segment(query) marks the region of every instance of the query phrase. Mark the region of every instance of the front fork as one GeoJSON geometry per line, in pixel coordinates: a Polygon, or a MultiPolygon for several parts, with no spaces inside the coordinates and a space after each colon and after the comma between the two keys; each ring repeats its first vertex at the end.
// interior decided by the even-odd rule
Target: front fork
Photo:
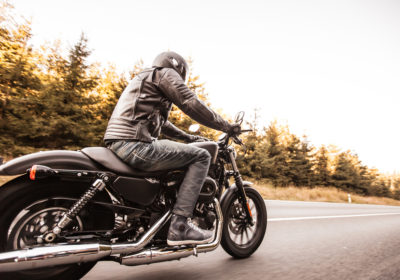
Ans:
{"type": "Polygon", "coordinates": [[[228,151],[229,151],[229,156],[233,171],[233,176],[241,199],[238,199],[241,201],[243,209],[245,210],[247,221],[252,225],[254,224],[252,215],[248,201],[247,195],[246,195],[244,187],[243,181],[238,168],[236,162],[234,154],[234,148],[230,147],[228,151]]]}

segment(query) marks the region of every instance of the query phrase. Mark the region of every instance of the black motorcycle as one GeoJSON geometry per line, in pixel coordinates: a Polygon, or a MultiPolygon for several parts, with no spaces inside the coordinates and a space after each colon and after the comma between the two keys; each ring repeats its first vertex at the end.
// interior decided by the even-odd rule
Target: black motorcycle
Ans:
{"type": "MultiPolygon", "coordinates": [[[[231,140],[237,144],[242,145],[238,135],[223,134],[217,142],[201,142],[191,144],[208,150],[212,157],[211,166],[194,211],[192,222],[203,228],[215,231],[214,238],[211,243],[194,246],[168,246],[166,241],[171,213],[185,170],[170,170],[150,173],[131,168],[118,158],[111,150],[101,147],[84,148],[80,151],[46,151],[23,156],[12,160],[0,166],[0,175],[22,175],[0,187],[0,279],[80,279],[100,260],[114,261],[131,266],[174,260],[214,250],[221,244],[226,252],[236,258],[248,258],[260,245],[266,232],[267,214],[264,200],[249,182],[243,181],[236,165],[236,151],[230,144],[231,140]],[[232,177],[235,183],[229,184],[232,177]]],[[[237,123],[242,124],[244,113],[239,113],[236,119],[237,123]]]]}

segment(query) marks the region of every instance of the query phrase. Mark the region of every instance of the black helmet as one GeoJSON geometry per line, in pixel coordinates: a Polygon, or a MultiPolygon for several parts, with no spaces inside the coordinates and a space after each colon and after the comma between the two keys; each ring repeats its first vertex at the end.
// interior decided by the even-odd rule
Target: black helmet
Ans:
{"type": "Polygon", "coordinates": [[[188,65],[184,58],[178,54],[174,52],[170,51],[166,52],[163,52],[157,56],[153,62],[153,67],[160,67],[171,68],[177,71],[184,81],[186,79],[186,75],[188,71],[188,65]]]}

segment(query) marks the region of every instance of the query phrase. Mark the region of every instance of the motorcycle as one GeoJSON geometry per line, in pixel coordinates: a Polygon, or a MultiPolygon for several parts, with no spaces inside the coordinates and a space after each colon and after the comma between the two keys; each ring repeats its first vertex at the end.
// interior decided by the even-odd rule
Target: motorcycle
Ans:
{"type": "MultiPolygon", "coordinates": [[[[210,168],[196,205],[192,220],[196,225],[214,232],[214,239],[209,244],[177,246],[168,246],[166,241],[172,209],[186,170],[168,170],[156,172],[145,172],[129,167],[109,149],[102,147],[91,147],[76,151],[47,151],[30,154],[12,160],[0,166],[0,175],[14,175],[23,174],[0,187],[0,279],[80,279],[99,261],[116,261],[123,265],[133,266],[173,260],[212,251],[221,244],[224,250],[234,258],[246,258],[253,254],[263,241],[267,224],[267,212],[264,201],[259,193],[251,187],[252,183],[242,180],[236,162],[236,152],[231,142],[243,145],[239,135],[247,130],[233,134],[223,134],[217,142],[199,142],[190,144],[206,149],[212,156],[210,168]],[[232,177],[235,183],[228,182],[232,177]]],[[[236,123],[242,125],[244,113],[240,112],[235,119],[236,123]]]]}

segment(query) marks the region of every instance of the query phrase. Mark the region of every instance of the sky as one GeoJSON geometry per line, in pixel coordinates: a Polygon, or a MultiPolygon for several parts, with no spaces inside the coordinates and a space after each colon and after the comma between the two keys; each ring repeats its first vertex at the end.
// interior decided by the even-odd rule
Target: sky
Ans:
{"type": "Polygon", "coordinates": [[[386,173],[400,172],[400,132],[398,128],[400,97],[400,0],[304,0],[218,1],[156,0],[141,1],[117,0],[110,1],[90,0],[10,0],[17,12],[32,20],[33,42],[35,46],[58,39],[67,47],[73,45],[84,31],[89,40],[89,47],[93,50],[92,59],[106,65],[113,62],[120,71],[129,71],[141,58],[146,66],[150,66],[154,57],[162,51],[171,50],[193,59],[194,72],[204,82],[212,104],[230,116],[243,109],[249,118],[255,108],[259,108],[260,126],[266,126],[273,120],[289,125],[290,130],[298,136],[306,134],[310,143],[316,146],[331,144],[358,154],[363,163],[386,173]]]}

